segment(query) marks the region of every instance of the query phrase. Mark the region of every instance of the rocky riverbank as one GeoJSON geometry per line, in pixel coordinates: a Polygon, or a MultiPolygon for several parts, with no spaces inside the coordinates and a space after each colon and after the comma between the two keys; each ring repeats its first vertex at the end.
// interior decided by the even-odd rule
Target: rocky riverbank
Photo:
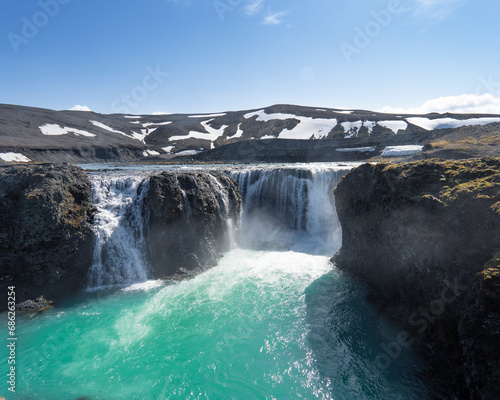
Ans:
{"type": "Polygon", "coordinates": [[[86,279],[86,275],[92,259],[92,246],[93,236],[91,228],[94,210],[92,205],[89,179],[80,168],[63,164],[56,166],[47,164],[41,165],[0,167],[0,291],[7,293],[6,286],[15,285],[16,301],[21,302],[43,295],[49,299],[57,299],[76,290],[86,279]]]}
{"type": "Polygon", "coordinates": [[[386,344],[379,360],[382,367],[397,357],[398,346],[414,345],[424,354],[433,368],[432,375],[442,398],[496,399],[500,390],[500,228],[500,158],[484,158],[464,161],[439,161],[433,160],[402,164],[365,164],[346,175],[335,190],[337,209],[343,232],[342,248],[333,259],[338,266],[368,283],[372,290],[371,298],[383,306],[383,310],[401,322],[402,332],[391,344],[386,344]]]}

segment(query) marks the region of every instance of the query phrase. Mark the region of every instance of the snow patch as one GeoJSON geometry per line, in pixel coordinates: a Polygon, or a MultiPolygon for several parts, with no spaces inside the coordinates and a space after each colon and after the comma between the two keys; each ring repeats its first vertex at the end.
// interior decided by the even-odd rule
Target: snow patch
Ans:
{"type": "Polygon", "coordinates": [[[257,116],[256,120],[265,122],[278,119],[280,120],[293,119],[299,120],[299,124],[292,129],[285,129],[279,134],[278,138],[283,139],[309,139],[312,137],[316,139],[320,139],[326,137],[337,124],[337,119],[334,118],[330,119],[305,117],[292,114],[274,113],[276,114],[267,114],[264,109],[258,111],[249,113],[244,115],[244,118],[248,119],[257,116]]]}
{"type": "Polygon", "coordinates": [[[115,133],[117,133],[132,139],[138,140],[144,143],[145,138],[155,130],[153,128],[152,130],[146,129],[141,129],[141,133],[138,133],[134,131],[133,130],[131,135],[125,133],[121,131],[116,130],[100,122],[91,120],[90,122],[94,125],[102,129],[115,133]]]}
{"type": "Polygon", "coordinates": [[[300,121],[297,126],[290,130],[286,129],[281,132],[278,137],[281,139],[310,139],[311,137],[315,139],[321,139],[327,137],[328,135],[337,124],[337,119],[328,119],[304,117],[298,117],[294,117],[300,121]]]}
{"type": "Polygon", "coordinates": [[[30,159],[22,154],[18,153],[9,152],[7,153],[0,153],[0,159],[7,162],[27,162],[31,161],[30,159]]]}
{"type": "Polygon", "coordinates": [[[345,138],[349,138],[356,137],[358,136],[359,130],[363,125],[363,121],[359,120],[360,121],[350,122],[349,121],[341,123],[341,126],[343,127],[345,134],[346,132],[345,138]]]}
{"type": "Polygon", "coordinates": [[[145,138],[150,134],[156,129],[141,129],[141,133],[138,133],[134,131],[133,130],[131,135],[125,133],[121,131],[116,130],[100,122],[91,120],[90,122],[94,125],[102,129],[115,133],[117,133],[132,139],[138,140],[144,143],[145,138]]]}
{"type": "Polygon", "coordinates": [[[267,114],[264,109],[261,110],[245,114],[243,117],[246,119],[254,118],[252,117],[257,116],[257,121],[262,121],[267,122],[274,119],[279,119],[284,120],[292,118],[297,118],[297,116],[292,114],[283,114],[281,113],[267,114]]]}
{"type": "Polygon", "coordinates": [[[141,116],[124,116],[124,118],[135,119],[139,119],[143,117],[141,116]]]}
{"type": "Polygon", "coordinates": [[[224,131],[229,125],[224,125],[217,129],[213,128],[208,124],[214,119],[209,119],[211,120],[204,121],[200,123],[205,129],[208,133],[201,132],[195,131],[190,131],[189,135],[177,136],[170,136],[169,141],[179,140],[183,140],[191,138],[207,140],[214,141],[218,138],[223,135],[224,131]]]}
{"type": "Polygon", "coordinates": [[[138,133],[134,131],[132,131],[132,138],[140,141],[144,143],[145,143],[145,138],[156,130],[157,128],[150,129],[146,128],[148,129],[141,129],[141,133],[138,133]]]}
{"type": "Polygon", "coordinates": [[[384,157],[397,156],[412,155],[421,152],[423,148],[423,146],[417,145],[402,145],[400,146],[389,146],[384,149],[381,155],[384,157]]]}
{"type": "Polygon", "coordinates": [[[125,136],[130,137],[130,136],[125,133],[114,129],[100,122],[91,120],[90,122],[95,126],[100,128],[111,132],[120,134],[125,136]]]}
{"type": "Polygon", "coordinates": [[[376,150],[374,147],[359,147],[355,148],[340,148],[336,149],[336,151],[343,152],[372,152],[376,150]]]}
{"type": "Polygon", "coordinates": [[[45,124],[39,127],[43,135],[55,136],[68,134],[73,132],[77,136],[95,137],[96,135],[92,133],[86,131],[68,127],[62,127],[57,124],[45,124]]]}
{"type": "MultiPolygon", "coordinates": [[[[238,124],[237,128],[237,132],[232,136],[230,136],[230,138],[241,138],[244,132],[243,131],[241,128],[241,124],[242,123],[238,124]]],[[[229,138],[229,136],[227,137],[229,138]]]]}
{"type": "Polygon", "coordinates": [[[150,126],[159,126],[168,125],[172,123],[172,121],[167,121],[163,122],[157,123],[150,122],[144,123],[141,125],[145,128],[149,127],[150,126]]]}
{"type": "Polygon", "coordinates": [[[177,156],[179,155],[182,156],[188,156],[195,155],[201,152],[202,151],[196,150],[184,150],[174,154],[177,156]]]}
{"type": "Polygon", "coordinates": [[[220,113],[218,114],[210,114],[198,115],[188,116],[188,118],[212,118],[224,116],[227,114],[225,113],[220,113]]]}
{"type": "Polygon", "coordinates": [[[166,146],[168,147],[164,147],[161,149],[167,153],[171,153],[172,149],[176,148],[174,147],[176,146],[166,146]]]}
{"type": "Polygon", "coordinates": [[[363,125],[366,127],[367,127],[369,135],[371,135],[374,127],[376,124],[376,122],[372,121],[364,121],[363,125]]]}
{"type": "Polygon", "coordinates": [[[359,131],[363,126],[367,128],[369,136],[373,133],[373,129],[377,124],[376,122],[372,121],[364,121],[361,120],[352,122],[347,121],[340,124],[343,128],[346,134],[344,138],[348,138],[357,137],[359,133],[359,131]]]}
{"type": "Polygon", "coordinates": [[[151,150],[145,150],[143,153],[144,156],[147,157],[151,155],[152,156],[156,156],[161,154],[157,151],[151,150]]]}
{"type": "Polygon", "coordinates": [[[387,128],[391,130],[396,134],[397,134],[399,130],[406,130],[408,126],[407,122],[403,121],[399,121],[395,120],[391,121],[392,120],[388,120],[386,121],[378,121],[377,124],[383,127],[387,128]]]}

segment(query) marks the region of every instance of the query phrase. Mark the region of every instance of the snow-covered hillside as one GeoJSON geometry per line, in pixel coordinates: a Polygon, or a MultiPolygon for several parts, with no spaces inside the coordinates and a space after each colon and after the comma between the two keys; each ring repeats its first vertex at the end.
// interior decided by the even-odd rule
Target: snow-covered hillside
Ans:
{"type": "Polygon", "coordinates": [[[380,148],[381,144],[423,147],[433,131],[471,126],[481,126],[500,123],[500,116],[492,115],[433,114],[425,115],[394,115],[361,110],[346,110],[283,105],[278,105],[260,109],[203,114],[124,115],[120,114],[105,115],[87,111],[57,111],[9,105],[0,105],[0,153],[4,154],[0,159],[5,162],[51,161],[120,160],[126,161],[155,157],[191,156],[226,145],[244,141],[265,141],[272,139],[324,141],[332,145],[327,139],[335,140],[337,153],[349,154],[374,153],[381,155],[402,154],[406,152],[380,148]],[[16,157],[5,154],[17,153],[16,157]]]}

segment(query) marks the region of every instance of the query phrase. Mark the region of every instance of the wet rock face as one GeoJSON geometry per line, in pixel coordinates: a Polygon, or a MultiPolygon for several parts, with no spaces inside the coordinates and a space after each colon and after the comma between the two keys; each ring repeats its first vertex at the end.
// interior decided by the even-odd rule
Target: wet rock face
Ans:
{"type": "Polygon", "coordinates": [[[147,216],[145,235],[149,257],[155,277],[160,278],[179,273],[187,273],[200,270],[215,263],[223,251],[229,248],[231,229],[231,220],[235,223],[240,211],[241,199],[236,183],[222,172],[177,173],[164,173],[150,177],[149,182],[141,188],[148,191],[144,204],[144,211],[147,216]]]}
{"type": "Polygon", "coordinates": [[[45,164],[40,165],[0,167],[0,290],[6,293],[6,286],[16,285],[16,301],[20,302],[43,295],[49,299],[57,299],[85,285],[87,271],[92,261],[92,231],[91,226],[93,214],[90,184],[88,178],[80,168],[74,166],[45,164]]]}
{"type": "Polygon", "coordinates": [[[333,259],[337,265],[367,282],[373,290],[372,297],[385,306],[385,310],[400,320],[404,329],[410,333],[412,342],[427,355],[435,369],[434,377],[442,383],[445,395],[457,395],[461,398],[492,399],[492,393],[500,393],[498,344],[500,340],[500,292],[498,288],[498,265],[491,261],[500,249],[500,158],[486,158],[474,160],[449,162],[432,160],[418,163],[364,165],[347,174],[335,190],[337,209],[343,232],[343,247],[333,259]]]}
{"type": "Polygon", "coordinates": [[[500,369],[500,320],[499,316],[500,310],[500,253],[497,253],[485,266],[484,270],[476,275],[465,300],[465,307],[459,325],[459,333],[465,361],[463,366],[464,374],[471,392],[478,398],[487,399],[497,399],[499,395],[500,369]]]}

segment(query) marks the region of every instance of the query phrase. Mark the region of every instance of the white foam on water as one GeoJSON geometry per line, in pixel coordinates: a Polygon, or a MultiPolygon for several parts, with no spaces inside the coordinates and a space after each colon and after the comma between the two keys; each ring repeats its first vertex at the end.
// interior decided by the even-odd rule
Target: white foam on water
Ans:
{"type": "Polygon", "coordinates": [[[121,175],[113,176],[97,174],[91,176],[93,202],[97,210],[93,227],[96,238],[92,265],[89,271],[88,282],[88,289],[123,285],[146,281],[149,277],[149,265],[145,257],[145,245],[143,231],[145,222],[143,218],[142,206],[145,193],[147,193],[147,181],[143,175],[121,175]],[[143,191],[139,194],[138,190],[141,183],[143,191]]]}

